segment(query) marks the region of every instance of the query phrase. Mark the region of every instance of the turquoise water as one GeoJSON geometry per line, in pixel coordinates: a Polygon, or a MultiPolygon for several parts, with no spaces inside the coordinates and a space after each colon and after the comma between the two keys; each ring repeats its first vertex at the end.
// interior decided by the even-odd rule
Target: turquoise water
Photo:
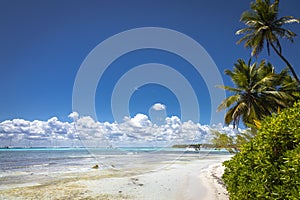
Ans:
{"type": "Polygon", "coordinates": [[[90,149],[82,148],[18,148],[0,149],[0,190],[7,187],[22,184],[32,184],[59,179],[61,177],[79,177],[81,172],[87,172],[94,171],[93,166],[98,165],[101,174],[101,170],[121,170],[122,172],[137,173],[146,173],[153,170],[158,170],[176,163],[176,162],[187,163],[199,159],[203,160],[208,159],[218,159],[229,154],[228,152],[224,151],[202,150],[199,152],[186,152],[185,149],[167,148],[153,148],[149,147],[137,148],[122,148],[88,148],[90,149]]]}
{"type": "Polygon", "coordinates": [[[164,162],[175,162],[179,159],[189,160],[202,159],[208,156],[219,154],[221,155],[229,154],[225,151],[201,150],[200,152],[185,152],[185,149],[169,148],[155,148],[149,147],[131,148],[125,147],[123,148],[110,149],[108,148],[18,148],[0,149],[0,177],[2,173],[21,172],[37,172],[41,173],[44,172],[67,171],[82,171],[91,169],[91,166],[98,164],[103,168],[107,168],[113,166],[116,168],[129,168],[133,165],[136,166],[149,163],[150,164],[164,162]]]}

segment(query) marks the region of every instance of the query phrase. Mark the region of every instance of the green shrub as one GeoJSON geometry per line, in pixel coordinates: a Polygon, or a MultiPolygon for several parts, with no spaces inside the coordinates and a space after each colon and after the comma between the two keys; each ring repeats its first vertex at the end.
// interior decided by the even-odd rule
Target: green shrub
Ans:
{"type": "Polygon", "coordinates": [[[234,200],[255,199],[291,199],[296,200],[300,199],[300,101],[291,108],[286,109],[276,115],[271,116],[262,121],[262,125],[257,134],[251,141],[242,146],[241,152],[235,155],[231,160],[224,162],[225,170],[223,177],[226,186],[229,193],[230,199],[234,200]]]}

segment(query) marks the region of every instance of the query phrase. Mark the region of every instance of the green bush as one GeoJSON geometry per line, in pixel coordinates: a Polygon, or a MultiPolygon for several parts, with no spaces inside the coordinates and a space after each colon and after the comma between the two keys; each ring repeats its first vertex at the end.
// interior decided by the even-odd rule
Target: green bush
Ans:
{"type": "Polygon", "coordinates": [[[262,122],[262,125],[257,134],[251,141],[242,146],[241,151],[234,156],[231,160],[224,162],[225,170],[223,177],[226,186],[229,193],[230,199],[234,200],[255,199],[291,199],[296,200],[300,199],[300,101],[291,108],[286,109],[278,114],[268,117],[262,122]]]}

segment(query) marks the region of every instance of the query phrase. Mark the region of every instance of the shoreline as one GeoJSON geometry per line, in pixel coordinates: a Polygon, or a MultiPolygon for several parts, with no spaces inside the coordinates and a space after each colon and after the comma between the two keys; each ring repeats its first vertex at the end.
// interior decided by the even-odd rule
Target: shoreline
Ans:
{"type": "Polygon", "coordinates": [[[156,199],[164,200],[165,199],[192,200],[205,199],[228,200],[226,189],[220,184],[220,178],[223,172],[222,162],[232,157],[228,155],[217,156],[206,157],[196,160],[179,162],[166,164],[163,168],[159,168],[147,166],[147,170],[140,168],[132,168],[131,170],[113,169],[97,169],[86,172],[72,173],[50,174],[36,182],[30,182],[19,185],[6,185],[6,187],[0,189],[0,199],[33,199],[37,198],[42,199],[102,199],[106,200],[113,199],[147,200],[156,199]]]}

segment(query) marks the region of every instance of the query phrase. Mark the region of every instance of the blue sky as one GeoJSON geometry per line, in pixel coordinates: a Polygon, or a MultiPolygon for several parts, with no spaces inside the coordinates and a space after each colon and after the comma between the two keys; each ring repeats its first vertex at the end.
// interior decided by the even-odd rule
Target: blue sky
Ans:
{"type": "MultiPolygon", "coordinates": [[[[93,0],[87,1],[66,1],[0,0],[0,7],[0,89],[1,93],[0,108],[0,121],[9,120],[19,118],[27,120],[47,120],[52,117],[56,117],[62,121],[71,121],[68,116],[72,111],[72,95],[74,82],[78,71],[82,63],[89,53],[101,42],[114,35],[127,30],[144,27],[160,27],[174,30],[184,34],[201,44],[213,60],[221,73],[225,85],[231,85],[230,80],[223,73],[224,69],[231,68],[238,58],[248,59],[251,52],[240,45],[235,45],[239,37],[233,33],[244,26],[239,21],[241,13],[248,9],[251,1],[232,0],[226,1],[213,0],[205,1],[201,0],[193,1],[115,1],[97,1],[93,0]]],[[[102,77],[97,88],[95,103],[98,120],[102,122],[107,121],[111,123],[115,121],[110,107],[112,91],[118,80],[127,72],[135,66],[147,63],[161,63],[172,67],[187,78],[192,86],[199,102],[201,124],[209,124],[211,115],[211,100],[204,80],[187,61],[169,52],[152,49],[145,49],[126,54],[113,62],[102,77]]],[[[150,115],[150,109],[156,102],[166,106],[165,112],[160,115],[164,117],[181,116],[179,101],[169,88],[154,84],[147,84],[136,89],[132,96],[128,105],[131,117],[139,113],[150,115]]],[[[300,65],[299,54],[300,40],[298,36],[294,44],[283,43],[283,52],[294,66],[298,74],[300,73],[300,65]]],[[[280,7],[282,15],[287,14],[300,17],[300,4],[298,0],[281,1],[280,7]]],[[[284,64],[274,55],[267,58],[280,70],[284,64]]],[[[300,35],[300,27],[296,25],[290,25],[291,29],[300,35]]],[[[264,52],[260,58],[266,56],[264,52]]]]}

